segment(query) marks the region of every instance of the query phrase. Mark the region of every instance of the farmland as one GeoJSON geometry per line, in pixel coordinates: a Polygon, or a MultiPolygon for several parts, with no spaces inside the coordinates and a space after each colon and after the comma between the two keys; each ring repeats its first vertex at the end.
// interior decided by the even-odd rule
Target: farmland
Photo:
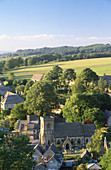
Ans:
{"type": "MultiPolygon", "coordinates": [[[[14,72],[16,79],[21,79],[19,80],[26,79],[30,79],[34,72],[35,73],[41,73],[45,74],[46,73],[50,70],[51,70],[54,65],[58,65],[64,69],[71,68],[75,69],[76,73],[79,74],[81,70],[83,70],[85,68],[90,68],[94,71],[99,75],[103,75],[105,73],[109,75],[111,74],[111,57],[107,57],[109,58],[103,58],[89,59],[77,60],[71,61],[57,62],[53,62],[46,64],[37,65],[29,66],[25,66],[18,68],[16,68],[12,70],[9,71],[14,72]]],[[[7,77],[7,72],[6,72],[0,77],[4,76],[2,77],[7,77]]]]}

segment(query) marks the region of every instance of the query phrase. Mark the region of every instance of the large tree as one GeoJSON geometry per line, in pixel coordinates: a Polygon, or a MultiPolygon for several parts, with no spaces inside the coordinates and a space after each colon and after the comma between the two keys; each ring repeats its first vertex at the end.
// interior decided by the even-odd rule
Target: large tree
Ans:
{"type": "Polygon", "coordinates": [[[111,148],[109,148],[104,155],[100,158],[100,162],[99,163],[102,167],[103,170],[110,170],[111,168],[111,148]]]}
{"type": "Polygon", "coordinates": [[[80,121],[84,122],[85,120],[89,120],[93,123],[94,122],[99,125],[103,125],[100,123],[103,122],[103,116],[104,118],[103,112],[106,108],[107,109],[109,110],[111,107],[111,99],[109,95],[105,94],[101,94],[97,93],[99,94],[78,94],[74,95],[74,94],[70,97],[71,98],[66,100],[65,107],[63,109],[63,115],[67,120],[69,122],[73,122],[80,121]]]}
{"type": "Polygon", "coordinates": [[[99,79],[98,75],[93,71],[89,68],[84,69],[81,73],[80,72],[79,78],[81,78],[81,81],[82,79],[86,88],[88,87],[90,83],[93,83],[99,79]]]}
{"type": "Polygon", "coordinates": [[[92,136],[92,140],[85,146],[92,152],[95,152],[100,153],[102,146],[102,134],[101,130],[97,130],[96,133],[92,136]]]}
{"type": "Polygon", "coordinates": [[[32,168],[35,164],[35,162],[32,156],[32,155],[34,151],[30,144],[29,139],[27,136],[28,135],[19,135],[18,137],[14,136],[11,135],[11,136],[8,135],[7,137],[2,135],[0,132],[1,136],[1,140],[2,142],[0,144],[0,169],[5,170],[10,169],[24,170],[22,169],[28,170],[32,170],[32,168]]]}
{"type": "Polygon", "coordinates": [[[32,87],[29,90],[26,96],[25,107],[27,109],[28,113],[32,113],[40,115],[43,115],[44,113],[48,113],[52,110],[51,109],[58,105],[57,96],[55,92],[54,88],[52,84],[45,81],[42,81],[34,83],[32,87]]]}
{"type": "Polygon", "coordinates": [[[62,68],[57,65],[55,66],[54,66],[52,70],[47,73],[44,78],[44,79],[53,81],[55,87],[57,88],[57,85],[60,85],[61,81],[62,73],[63,72],[62,68]]]}
{"type": "Polygon", "coordinates": [[[24,103],[19,103],[17,104],[16,104],[14,108],[13,107],[13,111],[12,109],[11,112],[10,117],[13,118],[14,118],[22,120],[26,119],[27,111],[24,107],[24,103]]]}
{"type": "Polygon", "coordinates": [[[35,83],[31,80],[27,82],[24,89],[24,95],[25,97],[27,93],[29,89],[29,88],[35,83]]]}
{"type": "Polygon", "coordinates": [[[64,83],[68,85],[71,80],[73,80],[74,81],[76,77],[76,73],[75,73],[74,69],[66,69],[63,74],[63,81],[66,82],[64,83]]]}

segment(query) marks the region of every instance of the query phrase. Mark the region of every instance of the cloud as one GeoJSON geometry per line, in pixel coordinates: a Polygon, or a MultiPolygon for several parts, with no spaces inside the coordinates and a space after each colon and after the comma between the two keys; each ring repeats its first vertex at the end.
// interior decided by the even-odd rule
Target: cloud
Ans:
{"type": "Polygon", "coordinates": [[[0,35],[0,40],[6,39],[10,38],[10,37],[4,34],[2,35],[0,35]]]}
{"type": "Polygon", "coordinates": [[[81,46],[93,44],[102,43],[111,43],[111,36],[107,37],[98,37],[94,36],[86,37],[76,37],[73,35],[64,35],[46,34],[28,35],[11,36],[7,35],[3,34],[5,35],[0,35],[0,51],[14,51],[18,49],[38,48],[47,47],[67,46],[81,46]]]}

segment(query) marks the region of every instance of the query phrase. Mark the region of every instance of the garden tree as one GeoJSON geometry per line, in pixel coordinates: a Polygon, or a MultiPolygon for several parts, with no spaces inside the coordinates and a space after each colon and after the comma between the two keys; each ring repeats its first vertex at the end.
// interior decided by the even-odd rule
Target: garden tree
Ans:
{"type": "Polygon", "coordinates": [[[105,136],[107,140],[107,141],[111,141],[111,127],[107,127],[105,132],[103,134],[103,141],[105,136]]]}
{"type": "Polygon", "coordinates": [[[32,80],[29,80],[26,84],[24,90],[24,95],[25,97],[29,89],[34,83],[32,80]]]}
{"type": "Polygon", "coordinates": [[[6,110],[2,110],[1,113],[1,118],[3,118],[3,119],[9,115],[10,115],[10,111],[5,109],[6,110]]]}
{"type": "Polygon", "coordinates": [[[82,93],[86,92],[86,88],[83,84],[83,82],[80,78],[76,78],[74,85],[73,84],[71,88],[72,90],[73,95],[75,93],[82,93]]]}
{"type": "Polygon", "coordinates": [[[13,118],[20,119],[21,120],[25,120],[27,115],[27,111],[24,107],[24,103],[20,103],[16,104],[14,108],[13,107],[13,111],[12,109],[11,112],[10,117],[13,118]]]}
{"type": "Polygon", "coordinates": [[[103,170],[110,170],[111,168],[111,148],[109,148],[104,155],[100,157],[100,160],[99,165],[101,165],[103,170]]]}
{"type": "Polygon", "coordinates": [[[17,93],[22,95],[24,91],[25,87],[24,85],[20,85],[16,87],[16,91],[17,93]]]}
{"type": "Polygon", "coordinates": [[[51,110],[53,108],[57,106],[58,106],[58,102],[56,92],[55,94],[54,86],[52,84],[45,81],[39,81],[41,82],[37,82],[32,85],[29,90],[26,96],[25,107],[26,108],[28,113],[32,113],[40,115],[43,115],[45,113],[49,113],[51,110]]]}
{"type": "Polygon", "coordinates": [[[19,80],[14,80],[13,83],[14,86],[20,85],[21,83],[21,81],[19,80]]]}
{"type": "Polygon", "coordinates": [[[92,139],[89,143],[88,142],[86,146],[91,152],[95,152],[100,153],[100,152],[102,148],[102,134],[101,130],[97,130],[93,136],[92,135],[92,139]]]}
{"type": "Polygon", "coordinates": [[[66,82],[64,83],[68,85],[71,80],[73,80],[73,82],[76,78],[76,74],[74,70],[75,69],[66,69],[63,74],[63,81],[66,82]]]}
{"type": "Polygon", "coordinates": [[[99,79],[98,75],[93,71],[89,68],[84,69],[81,73],[80,72],[79,78],[83,81],[86,88],[88,88],[89,84],[92,83],[93,83],[99,79]]]}
{"type": "Polygon", "coordinates": [[[98,108],[86,108],[84,112],[84,115],[82,117],[82,121],[83,123],[88,120],[90,120],[91,123],[95,123],[96,127],[99,128],[104,126],[104,115],[103,111],[102,111],[98,108]]]}
{"type": "Polygon", "coordinates": [[[7,75],[9,80],[14,80],[15,78],[15,77],[14,73],[10,72],[8,72],[7,75]]]}
{"type": "Polygon", "coordinates": [[[107,81],[100,78],[98,81],[98,88],[99,88],[101,93],[105,92],[105,88],[107,87],[107,81]]]}
{"type": "Polygon", "coordinates": [[[10,121],[7,119],[1,119],[0,122],[0,127],[4,128],[8,128],[9,130],[10,125],[10,121]]]}
{"type": "Polygon", "coordinates": [[[23,79],[22,82],[23,85],[26,85],[27,81],[26,79],[23,79]]]}
{"type": "Polygon", "coordinates": [[[106,109],[110,110],[111,106],[111,99],[109,95],[107,94],[101,94],[97,93],[99,94],[74,94],[69,98],[71,99],[67,99],[65,105],[63,109],[63,117],[67,119],[67,122],[75,122],[80,121],[84,122],[85,121],[87,117],[91,119],[90,121],[93,121],[97,124],[95,125],[101,126],[101,120],[103,123],[103,112],[106,109]]]}
{"type": "Polygon", "coordinates": [[[49,80],[53,81],[54,84],[57,89],[57,85],[60,85],[61,81],[62,73],[63,72],[62,68],[57,65],[55,66],[54,66],[52,70],[46,74],[44,78],[45,80],[49,80]]]}
{"type": "Polygon", "coordinates": [[[6,137],[2,137],[3,142],[0,146],[0,169],[4,170],[8,169],[12,170],[10,169],[24,170],[22,169],[28,170],[32,170],[32,167],[35,166],[35,162],[32,155],[33,155],[34,151],[31,145],[28,144],[30,144],[28,136],[26,135],[12,136],[14,135],[9,136],[9,135],[5,138],[6,137]]]}

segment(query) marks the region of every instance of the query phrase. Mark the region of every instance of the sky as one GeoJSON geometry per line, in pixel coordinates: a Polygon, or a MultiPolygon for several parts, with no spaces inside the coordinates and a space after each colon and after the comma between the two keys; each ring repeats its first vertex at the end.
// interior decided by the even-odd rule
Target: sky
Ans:
{"type": "Polygon", "coordinates": [[[82,46],[99,43],[111,43],[111,0],[0,0],[0,51],[15,51],[19,49],[37,48],[48,47],[71,46],[82,46]]]}

